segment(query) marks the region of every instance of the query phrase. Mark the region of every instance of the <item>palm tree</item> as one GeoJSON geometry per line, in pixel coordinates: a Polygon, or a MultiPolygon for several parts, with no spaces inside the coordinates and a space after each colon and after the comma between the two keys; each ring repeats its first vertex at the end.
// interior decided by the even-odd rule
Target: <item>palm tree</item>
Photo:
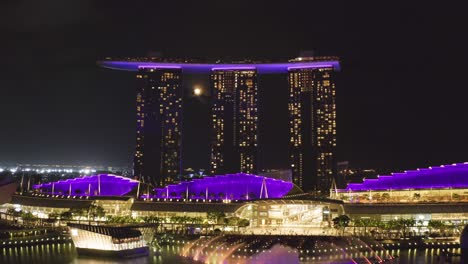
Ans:
{"type": "Polygon", "coordinates": [[[341,215],[339,216],[332,219],[332,220],[336,229],[342,229],[342,235],[344,235],[345,228],[349,225],[350,220],[349,216],[345,215],[341,215]]]}
{"type": "Polygon", "coordinates": [[[87,209],[87,215],[89,223],[91,222],[91,218],[94,220],[96,220],[97,217],[104,217],[105,215],[105,210],[100,206],[99,205],[91,204],[87,209]]]}

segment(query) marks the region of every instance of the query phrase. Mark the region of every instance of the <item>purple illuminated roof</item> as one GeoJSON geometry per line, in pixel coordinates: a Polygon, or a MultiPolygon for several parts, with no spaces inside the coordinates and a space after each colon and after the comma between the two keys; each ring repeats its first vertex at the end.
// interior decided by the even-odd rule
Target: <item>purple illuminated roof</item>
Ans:
{"type": "Polygon", "coordinates": [[[100,61],[99,65],[105,68],[117,70],[132,71],[137,71],[142,68],[167,69],[181,69],[186,73],[209,73],[213,70],[251,70],[256,69],[260,74],[277,73],[287,73],[289,69],[315,68],[328,68],[332,67],[336,70],[340,69],[339,60],[329,60],[327,61],[300,61],[277,63],[187,63],[165,62],[132,61],[100,61]]]}
{"type": "Polygon", "coordinates": [[[122,196],[128,193],[138,185],[138,181],[120,176],[105,174],[98,174],[100,175],[85,176],[85,177],[70,179],[36,185],[32,187],[44,193],[47,193],[57,195],[61,194],[64,195],[91,196],[122,196]]]}
{"type": "Polygon", "coordinates": [[[189,198],[198,199],[215,199],[244,200],[264,198],[280,198],[287,194],[293,187],[292,183],[281,180],[248,174],[239,173],[237,174],[231,174],[208,177],[180,183],[176,185],[169,185],[164,188],[159,188],[155,189],[155,198],[181,198],[186,197],[187,193],[189,198]]]}
{"type": "Polygon", "coordinates": [[[439,167],[429,167],[429,168],[406,171],[402,173],[394,173],[389,176],[378,176],[378,179],[364,179],[363,183],[350,183],[344,191],[357,191],[380,190],[424,189],[429,189],[433,188],[437,189],[444,188],[468,188],[468,162],[449,165],[443,165],[439,167]]]}

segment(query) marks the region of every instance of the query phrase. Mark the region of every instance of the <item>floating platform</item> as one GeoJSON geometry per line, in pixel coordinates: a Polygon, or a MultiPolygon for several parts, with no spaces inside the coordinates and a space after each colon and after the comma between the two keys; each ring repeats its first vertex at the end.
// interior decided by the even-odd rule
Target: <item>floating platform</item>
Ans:
{"type": "Polygon", "coordinates": [[[69,223],[68,226],[70,230],[71,236],[76,248],[78,255],[89,256],[94,256],[116,258],[132,258],[146,256],[149,254],[149,248],[139,227],[134,225],[95,225],[77,224],[69,223]]]}
{"type": "Polygon", "coordinates": [[[150,247],[146,246],[145,247],[129,249],[127,250],[103,250],[99,249],[83,248],[76,248],[77,252],[79,256],[93,256],[109,258],[135,258],[139,257],[146,256],[149,254],[149,248],[150,247]]]}

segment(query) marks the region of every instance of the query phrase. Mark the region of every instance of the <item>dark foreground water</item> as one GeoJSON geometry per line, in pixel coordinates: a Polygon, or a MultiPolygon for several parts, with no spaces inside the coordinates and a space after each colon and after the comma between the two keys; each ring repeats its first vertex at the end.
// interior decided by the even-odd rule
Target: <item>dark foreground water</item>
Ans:
{"type": "MultiPolygon", "coordinates": [[[[72,243],[62,243],[60,244],[38,245],[4,249],[0,249],[0,263],[3,264],[48,264],[61,263],[84,264],[136,264],[159,263],[178,263],[182,264],[189,263],[201,263],[178,255],[184,248],[177,246],[164,246],[159,254],[151,253],[150,256],[131,259],[108,259],[84,257],[78,257],[72,243]]],[[[436,249],[418,250],[394,250],[388,251],[391,255],[396,257],[392,263],[429,263],[461,263],[459,258],[455,257],[450,260],[444,257],[441,250],[436,249]]],[[[254,264],[267,263],[271,264],[282,263],[354,263],[350,261],[335,261],[325,258],[313,260],[300,260],[286,251],[277,251],[270,253],[263,253],[259,258],[232,260],[228,261],[208,260],[207,263],[237,263],[254,264]]],[[[459,249],[450,251],[454,253],[460,253],[459,249]]]]}

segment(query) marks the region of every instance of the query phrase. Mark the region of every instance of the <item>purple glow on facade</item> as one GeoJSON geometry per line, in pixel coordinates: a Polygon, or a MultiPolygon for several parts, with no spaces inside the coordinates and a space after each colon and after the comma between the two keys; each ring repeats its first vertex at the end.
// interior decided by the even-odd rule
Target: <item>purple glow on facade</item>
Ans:
{"type": "Polygon", "coordinates": [[[214,69],[256,69],[259,74],[287,73],[290,68],[328,68],[333,67],[336,71],[340,70],[339,61],[329,60],[331,61],[313,61],[295,62],[273,63],[232,63],[228,64],[224,63],[180,63],[158,62],[128,61],[100,61],[99,65],[105,68],[117,70],[132,71],[139,71],[137,70],[142,67],[155,68],[174,67],[181,68],[186,73],[204,73],[209,74],[214,69]]]}
{"type": "Polygon", "coordinates": [[[45,183],[33,186],[33,188],[41,192],[56,195],[89,196],[122,196],[128,193],[138,185],[138,181],[120,176],[105,174],[98,174],[100,175],[95,175],[72,179],[62,180],[55,182],[45,183]]]}
{"type": "Polygon", "coordinates": [[[256,70],[256,67],[216,67],[212,68],[213,71],[220,70],[256,70]]]}
{"type": "Polygon", "coordinates": [[[311,69],[322,68],[331,68],[334,66],[330,64],[331,65],[327,65],[313,66],[298,66],[290,67],[286,68],[289,70],[302,69],[309,69],[313,68],[311,69]]]}
{"type": "Polygon", "coordinates": [[[139,66],[138,69],[181,69],[181,67],[179,66],[139,66]]]}
{"type": "Polygon", "coordinates": [[[208,177],[201,179],[196,179],[175,185],[169,185],[164,188],[158,188],[154,189],[155,193],[154,198],[184,198],[188,193],[188,197],[192,199],[206,199],[219,200],[223,199],[234,200],[246,200],[264,198],[280,198],[286,195],[293,187],[293,183],[261,176],[241,173],[237,174],[231,174],[208,177]]]}
{"type": "Polygon", "coordinates": [[[393,173],[392,175],[384,176],[379,176],[378,179],[364,179],[363,183],[354,183],[348,184],[347,188],[343,190],[338,190],[342,192],[353,191],[385,190],[396,190],[419,189],[436,189],[459,188],[468,188],[468,162],[449,165],[443,165],[439,167],[430,167],[430,168],[407,171],[400,173],[393,173]]]}

